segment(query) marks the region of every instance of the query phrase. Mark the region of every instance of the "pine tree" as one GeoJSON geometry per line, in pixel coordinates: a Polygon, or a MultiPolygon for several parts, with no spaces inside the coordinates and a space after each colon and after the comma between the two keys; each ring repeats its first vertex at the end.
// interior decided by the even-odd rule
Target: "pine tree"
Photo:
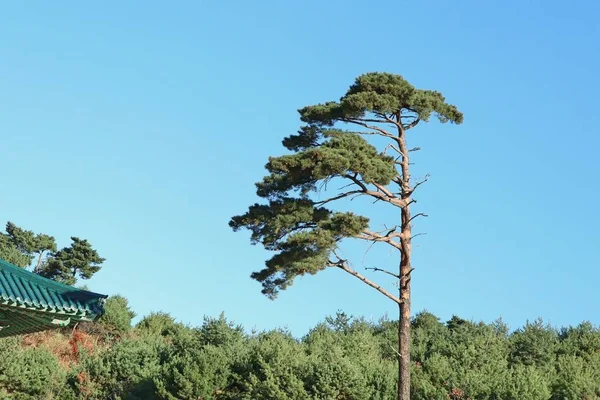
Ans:
{"type": "Polygon", "coordinates": [[[464,116],[437,91],[416,89],[401,76],[387,73],[370,73],[359,76],[341,100],[305,107],[299,110],[301,120],[304,124],[297,134],[285,138],[282,145],[293,153],[270,158],[266,166],[268,174],[257,186],[257,195],[267,200],[267,204],[253,204],[245,214],[233,217],[229,224],[235,231],[244,228],[251,230],[251,242],[276,252],[263,269],[250,276],[262,283],[264,294],[272,298],[292,284],[295,277],[307,274],[314,274],[327,268],[337,268],[357,278],[396,303],[399,308],[398,341],[398,399],[410,399],[410,350],[411,256],[412,222],[420,214],[410,215],[414,192],[425,180],[415,183],[411,178],[409,157],[412,150],[407,145],[407,132],[433,116],[442,122],[462,123],[464,116]],[[376,267],[371,269],[394,277],[398,283],[398,294],[392,293],[351,267],[349,261],[341,256],[338,247],[343,240],[351,238],[376,243],[385,243],[399,252],[399,265],[397,271],[376,267]],[[382,232],[371,228],[367,217],[351,212],[334,211],[328,207],[336,202],[356,196],[366,196],[377,202],[383,202],[399,210],[400,222],[382,232]],[[318,192],[321,186],[333,180],[344,180],[348,185],[330,198],[318,201],[311,194],[318,192]],[[385,149],[378,149],[375,144],[377,135],[388,142],[385,149]],[[342,125],[356,127],[355,131],[342,129],[342,125]]]}
{"type": "Polygon", "coordinates": [[[55,238],[49,235],[43,234],[36,234],[32,231],[24,229],[9,221],[6,225],[6,234],[0,233],[0,257],[20,267],[25,268],[29,266],[34,257],[38,257],[33,271],[37,271],[44,260],[44,255],[49,255],[56,251],[56,245],[55,238]]]}
{"type": "Polygon", "coordinates": [[[72,286],[77,281],[77,277],[84,279],[90,279],[92,275],[99,271],[105,259],[100,257],[98,253],[87,240],[75,237],[71,237],[72,242],[71,246],[61,249],[40,266],[37,272],[43,276],[72,286]]]}

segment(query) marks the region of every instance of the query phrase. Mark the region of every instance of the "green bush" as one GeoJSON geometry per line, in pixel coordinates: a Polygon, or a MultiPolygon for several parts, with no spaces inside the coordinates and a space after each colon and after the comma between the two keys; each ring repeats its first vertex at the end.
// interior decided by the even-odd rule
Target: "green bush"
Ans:
{"type": "Polygon", "coordinates": [[[10,339],[0,339],[0,389],[7,398],[24,399],[36,399],[53,398],[60,390],[61,385],[64,381],[65,377],[64,369],[59,364],[57,359],[47,349],[34,347],[22,348],[16,338],[10,339]]]}
{"type": "Polygon", "coordinates": [[[104,306],[105,312],[98,321],[98,324],[103,326],[110,333],[118,335],[121,335],[130,331],[132,319],[137,315],[129,307],[128,301],[124,296],[116,295],[108,298],[104,306]]]}

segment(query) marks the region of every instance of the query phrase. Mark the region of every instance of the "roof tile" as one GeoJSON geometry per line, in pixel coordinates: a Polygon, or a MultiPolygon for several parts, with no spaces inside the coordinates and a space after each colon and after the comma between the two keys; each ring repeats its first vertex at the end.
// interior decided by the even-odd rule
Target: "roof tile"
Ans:
{"type": "Polygon", "coordinates": [[[80,321],[93,321],[104,313],[103,304],[107,296],[79,289],[45,278],[1,260],[0,261],[0,337],[29,333],[65,326],[72,325],[80,321]]]}

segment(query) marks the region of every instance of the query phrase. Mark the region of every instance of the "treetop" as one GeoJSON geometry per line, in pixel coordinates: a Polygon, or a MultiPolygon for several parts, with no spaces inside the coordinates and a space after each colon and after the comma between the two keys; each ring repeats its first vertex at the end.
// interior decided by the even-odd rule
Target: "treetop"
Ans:
{"type": "Polygon", "coordinates": [[[445,98],[439,91],[417,89],[400,75],[387,73],[374,72],[364,74],[356,78],[355,82],[338,102],[331,102],[305,107],[299,110],[302,121],[311,124],[330,126],[339,121],[345,121],[364,118],[370,113],[383,117],[402,115],[411,116],[416,120],[427,122],[433,114],[442,123],[450,122],[458,124],[463,123],[463,114],[453,105],[446,103],[445,98]]]}

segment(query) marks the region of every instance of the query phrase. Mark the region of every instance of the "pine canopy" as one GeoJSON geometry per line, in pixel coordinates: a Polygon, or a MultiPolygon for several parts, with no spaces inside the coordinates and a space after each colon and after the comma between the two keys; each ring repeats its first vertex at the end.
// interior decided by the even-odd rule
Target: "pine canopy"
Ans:
{"type": "Polygon", "coordinates": [[[434,116],[441,122],[463,123],[463,116],[456,107],[447,103],[440,92],[417,89],[401,76],[387,73],[369,73],[359,76],[340,101],[305,107],[299,110],[301,120],[304,124],[297,133],[283,139],[283,145],[291,154],[270,158],[266,166],[268,175],[256,184],[258,196],[265,199],[268,203],[251,205],[245,214],[233,217],[229,224],[235,231],[245,228],[250,230],[252,244],[259,244],[276,253],[260,271],[253,273],[251,277],[262,283],[264,294],[272,298],[292,284],[295,277],[308,273],[314,274],[330,266],[339,266],[330,257],[341,241],[347,238],[372,239],[368,218],[351,212],[338,212],[327,207],[337,200],[356,195],[367,195],[399,207],[403,205],[401,198],[393,195],[393,190],[386,187],[393,183],[400,184],[396,159],[368,141],[373,135],[394,138],[392,131],[386,129],[386,125],[400,125],[401,129],[410,129],[434,116]],[[311,197],[323,183],[342,178],[354,188],[322,201],[316,201],[311,197]],[[343,130],[348,126],[356,127],[358,130],[343,130]]]}

